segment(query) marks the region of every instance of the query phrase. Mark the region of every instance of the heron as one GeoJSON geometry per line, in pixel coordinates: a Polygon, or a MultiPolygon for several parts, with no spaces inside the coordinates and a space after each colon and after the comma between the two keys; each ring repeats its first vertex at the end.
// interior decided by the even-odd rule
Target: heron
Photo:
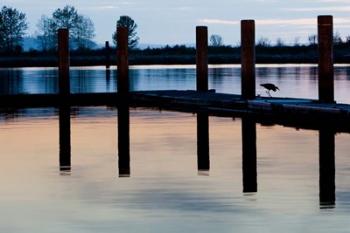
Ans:
{"type": "Polygon", "coordinates": [[[263,83],[265,84],[260,84],[260,86],[264,87],[266,89],[266,93],[267,93],[269,97],[272,97],[270,93],[271,90],[275,92],[280,89],[275,85],[271,83],[263,83]]]}

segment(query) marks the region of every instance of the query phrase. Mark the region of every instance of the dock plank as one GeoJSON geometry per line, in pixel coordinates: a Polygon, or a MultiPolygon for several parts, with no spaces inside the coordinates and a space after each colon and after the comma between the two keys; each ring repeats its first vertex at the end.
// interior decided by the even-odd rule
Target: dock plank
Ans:
{"type": "Polygon", "coordinates": [[[252,100],[243,100],[240,95],[231,94],[215,93],[215,91],[202,92],[198,92],[190,90],[185,91],[173,90],[164,90],[162,91],[140,91],[130,92],[129,98],[120,98],[117,93],[99,93],[71,94],[70,96],[63,98],[58,94],[34,94],[12,95],[4,95],[0,96],[0,107],[5,108],[48,107],[58,107],[62,105],[81,106],[93,106],[104,105],[117,107],[119,103],[129,102],[130,106],[135,107],[143,107],[158,108],[186,112],[195,112],[204,111],[211,115],[233,117],[244,117],[246,116],[255,117],[257,121],[266,124],[279,124],[296,127],[313,129],[322,127],[326,125],[340,132],[350,132],[350,105],[346,104],[328,103],[321,103],[316,100],[291,98],[276,98],[258,97],[252,100]]]}

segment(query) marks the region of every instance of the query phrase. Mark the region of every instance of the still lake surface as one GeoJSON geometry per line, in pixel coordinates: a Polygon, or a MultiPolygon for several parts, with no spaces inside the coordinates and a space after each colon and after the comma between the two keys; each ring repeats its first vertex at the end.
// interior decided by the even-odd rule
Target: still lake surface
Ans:
{"type": "MultiPolygon", "coordinates": [[[[350,135],[345,133],[333,135],[321,130],[298,130],[277,125],[269,126],[254,124],[256,132],[257,192],[243,192],[242,151],[242,119],[209,117],[209,160],[210,169],[199,169],[197,150],[197,115],[193,114],[137,108],[130,110],[130,174],[121,176],[118,161],[118,109],[103,107],[72,107],[67,115],[55,108],[4,110],[0,114],[0,217],[0,232],[33,232],[54,233],[69,232],[264,232],[346,232],[350,227],[350,156],[350,135]],[[334,143],[335,169],[335,188],[329,187],[321,192],[321,186],[333,183],[320,174],[320,151],[326,149],[319,143],[328,144],[334,143]],[[60,118],[69,116],[71,156],[70,167],[62,169],[59,138],[62,126],[68,126],[60,118]],[[322,204],[320,195],[323,191],[330,200],[335,193],[335,199],[322,204]]],[[[257,68],[257,83],[272,82],[279,86],[281,91],[272,95],[277,96],[317,98],[317,67],[308,65],[264,65],[257,68]]],[[[131,71],[131,86],[132,90],[185,89],[195,89],[195,70],[190,66],[152,66],[148,67],[134,67],[131,71]]],[[[24,69],[0,69],[0,93],[57,93],[57,71],[53,69],[24,68],[24,69]]],[[[72,92],[99,92],[116,90],[116,80],[114,70],[108,75],[102,67],[73,68],[71,75],[72,92]]],[[[215,66],[210,69],[209,87],[220,92],[240,94],[240,71],[238,66],[215,66]]],[[[350,103],[350,66],[336,66],[335,94],[337,102],[350,103]]],[[[258,86],[257,94],[266,95],[258,86]]],[[[332,171],[326,171],[325,175],[332,178],[332,171]]]]}
{"type": "MultiPolygon", "coordinates": [[[[280,88],[280,92],[271,94],[276,97],[292,97],[317,99],[318,95],[317,79],[317,66],[311,65],[290,65],[258,65],[256,70],[257,82],[257,95],[265,96],[267,95],[263,89],[259,84],[269,82],[276,84],[280,88]]],[[[195,78],[195,66],[136,66],[130,68],[130,90],[163,90],[167,89],[176,90],[194,90],[196,85],[195,78]]],[[[0,94],[37,93],[58,93],[58,86],[57,69],[53,68],[21,68],[17,69],[0,69],[0,94]]],[[[71,92],[75,93],[94,92],[116,92],[116,71],[112,68],[111,72],[106,72],[105,67],[77,67],[71,69],[71,92]]],[[[213,66],[209,69],[209,88],[214,89],[218,92],[227,93],[240,94],[241,83],[240,78],[240,67],[237,65],[221,65],[213,66]]],[[[335,67],[335,98],[337,102],[346,103],[350,103],[349,93],[350,87],[350,65],[339,65],[335,67]]]]}

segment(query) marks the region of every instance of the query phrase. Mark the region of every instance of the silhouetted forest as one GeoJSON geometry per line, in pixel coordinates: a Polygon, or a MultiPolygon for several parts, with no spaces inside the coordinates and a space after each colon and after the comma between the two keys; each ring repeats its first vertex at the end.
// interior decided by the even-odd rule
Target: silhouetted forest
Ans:
{"type": "MultiPolygon", "coordinates": [[[[116,48],[107,49],[99,47],[93,40],[95,33],[94,24],[89,17],[81,15],[74,6],[67,5],[62,8],[55,9],[52,15],[42,15],[37,25],[38,31],[37,36],[26,37],[26,44],[24,40],[28,26],[26,14],[12,7],[3,6],[0,11],[0,35],[0,67],[46,66],[57,66],[57,29],[62,28],[70,28],[69,32],[71,56],[71,65],[78,66],[116,64],[116,48]],[[29,43],[33,47],[25,48],[29,43]]],[[[195,64],[196,49],[190,46],[180,45],[141,49],[138,45],[137,24],[130,16],[122,15],[116,22],[116,26],[122,26],[128,28],[128,43],[130,50],[129,60],[131,65],[138,64],[195,64]]],[[[267,38],[260,38],[256,45],[256,63],[314,63],[318,61],[317,40],[317,35],[309,35],[307,44],[299,44],[299,38],[295,38],[295,45],[287,45],[279,38],[273,46],[267,38]]],[[[215,34],[210,36],[209,63],[214,64],[225,64],[240,63],[240,47],[224,45],[223,38],[219,35],[215,34]]],[[[350,36],[342,38],[338,32],[333,35],[335,63],[350,63],[350,36]]],[[[116,46],[116,33],[112,37],[116,46]]]]}
{"type": "MultiPolygon", "coordinates": [[[[196,51],[194,47],[190,47],[183,45],[177,45],[173,46],[167,46],[160,48],[132,49],[129,54],[130,65],[143,64],[195,64],[195,57],[196,51]]],[[[315,63],[318,59],[317,43],[311,45],[297,45],[293,46],[283,45],[270,46],[256,45],[256,59],[257,63],[315,63]]],[[[11,53],[0,53],[0,67],[6,67],[37,66],[57,66],[57,52],[52,50],[44,52],[42,51],[32,50],[28,52],[15,51],[11,53]]],[[[108,59],[111,64],[116,64],[116,49],[112,48],[108,50],[103,49],[77,49],[71,51],[71,65],[76,66],[105,65],[108,59]]],[[[214,64],[229,64],[240,63],[240,47],[224,46],[210,46],[208,51],[209,55],[209,63],[214,64]]],[[[334,45],[334,54],[335,62],[340,63],[345,63],[350,62],[350,43],[338,43],[334,45]]]]}

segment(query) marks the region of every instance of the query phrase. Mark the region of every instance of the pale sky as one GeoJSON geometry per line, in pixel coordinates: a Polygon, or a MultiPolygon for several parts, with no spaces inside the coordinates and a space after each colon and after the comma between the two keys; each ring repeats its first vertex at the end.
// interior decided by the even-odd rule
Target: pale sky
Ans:
{"type": "Polygon", "coordinates": [[[267,37],[274,43],[278,37],[292,44],[297,37],[301,42],[306,41],[307,36],[316,33],[317,27],[317,15],[330,14],[334,16],[334,31],[340,33],[342,37],[350,35],[350,0],[221,0],[178,0],[174,1],[162,0],[37,0],[1,0],[1,5],[16,7],[27,15],[30,26],[28,33],[32,34],[37,30],[36,25],[42,14],[49,15],[57,8],[61,8],[68,4],[76,7],[79,13],[89,17],[94,21],[96,32],[95,42],[102,43],[106,40],[111,40],[111,36],[115,28],[116,21],[120,15],[128,15],[134,19],[138,25],[137,31],[140,38],[140,43],[147,44],[174,44],[195,43],[195,25],[205,25],[209,27],[209,34],[218,34],[222,36],[225,44],[236,45],[240,40],[239,20],[244,19],[256,19],[256,38],[267,37]]]}

